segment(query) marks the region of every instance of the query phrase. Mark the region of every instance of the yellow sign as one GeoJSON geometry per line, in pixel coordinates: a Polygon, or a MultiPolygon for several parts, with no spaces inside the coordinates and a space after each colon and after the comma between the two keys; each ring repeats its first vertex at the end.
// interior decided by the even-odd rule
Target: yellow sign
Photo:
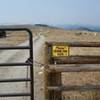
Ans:
{"type": "Polygon", "coordinates": [[[69,47],[66,45],[55,45],[53,46],[52,47],[52,56],[55,57],[62,57],[70,55],[69,54],[69,47]]]}

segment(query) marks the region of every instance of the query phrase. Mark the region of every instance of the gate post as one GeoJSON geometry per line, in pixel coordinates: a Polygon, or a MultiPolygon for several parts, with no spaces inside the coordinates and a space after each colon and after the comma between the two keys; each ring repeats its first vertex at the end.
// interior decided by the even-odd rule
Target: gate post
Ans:
{"type": "MultiPolygon", "coordinates": [[[[61,86],[61,73],[49,73],[48,78],[49,83],[48,86],[61,86]]],[[[62,100],[61,91],[55,91],[53,90],[49,92],[49,100],[62,100]]]]}
{"type": "MultiPolygon", "coordinates": [[[[61,72],[56,72],[52,73],[47,71],[48,69],[49,68],[45,68],[45,90],[46,100],[62,100],[62,92],[61,91],[57,91],[51,90],[53,91],[48,91],[47,87],[50,86],[61,86],[62,84],[61,76],[61,72]]],[[[46,48],[45,52],[46,50],[46,63],[47,65],[51,63],[54,63],[54,62],[51,58],[51,44],[50,46],[47,42],[46,48]]],[[[56,62],[55,61],[55,66],[56,66],[56,62]]]]}

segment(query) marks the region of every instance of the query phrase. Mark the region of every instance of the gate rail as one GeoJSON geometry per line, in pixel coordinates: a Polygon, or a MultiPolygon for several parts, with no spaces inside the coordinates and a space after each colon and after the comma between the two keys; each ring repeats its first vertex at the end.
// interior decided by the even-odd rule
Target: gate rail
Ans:
{"type": "MultiPolygon", "coordinates": [[[[62,91],[76,91],[80,90],[78,91],[96,90],[100,89],[100,85],[93,85],[91,84],[83,86],[76,85],[72,85],[64,86],[62,84],[61,73],[64,72],[87,72],[96,71],[100,71],[100,66],[97,65],[100,64],[100,58],[99,54],[98,56],[93,55],[89,56],[90,55],[78,56],[80,55],[70,56],[69,54],[69,56],[65,58],[67,59],[61,60],[66,64],[51,64],[49,63],[48,67],[45,67],[46,84],[45,91],[46,89],[46,100],[62,100],[62,91]],[[93,65],[91,64],[96,64],[96,66],[89,66],[86,64],[93,65]]],[[[48,50],[51,50],[52,45],[55,45],[64,44],[70,47],[98,47],[100,48],[100,42],[66,42],[68,43],[64,42],[61,43],[57,42],[48,42],[46,43],[47,45],[47,53],[49,61],[50,59],[50,53],[52,53],[48,50]]],[[[58,59],[57,57],[54,59],[58,59]]],[[[48,60],[47,62],[49,62],[48,60]]]]}
{"type": "Polygon", "coordinates": [[[0,80],[0,83],[15,82],[30,82],[30,93],[6,93],[0,94],[0,97],[15,97],[26,96],[30,96],[30,100],[34,100],[34,78],[33,63],[33,40],[32,33],[29,29],[25,28],[3,28],[1,29],[0,27],[0,31],[20,31],[18,32],[22,31],[26,31],[28,33],[29,37],[29,45],[27,46],[12,46],[0,47],[0,50],[15,50],[20,49],[18,50],[28,49],[29,51],[29,57],[30,61],[26,62],[18,63],[17,62],[13,63],[0,63],[0,67],[4,67],[4,66],[8,67],[19,66],[26,66],[30,67],[30,78],[22,78],[8,79],[4,79],[0,80]]]}

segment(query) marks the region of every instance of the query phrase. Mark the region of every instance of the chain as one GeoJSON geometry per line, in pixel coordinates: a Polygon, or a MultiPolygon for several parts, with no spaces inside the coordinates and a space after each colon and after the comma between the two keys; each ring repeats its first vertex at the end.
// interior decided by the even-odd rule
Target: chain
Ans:
{"type": "Polygon", "coordinates": [[[34,60],[33,63],[35,66],[39,67],[43,67],[47,68],[50,67],[46,64],[44,64],[34,60]]]}
{"type": "MultiPolygon", "coordinates": [[[[33,60],[33,65],[34,65],[38,67],[46,67],[47,69],[48,65],[46,64],[40,63],[40,62],[33,60]]],[[[31,65],[32,61],[29,57],[26,61],[26,63],[30,63],[31,65]]]]}
{"type": "MultiPolygon", "coordinates": [[[[33,60],[33,65],[38,67],[42,68],[45,67],[43,68],[47,68],[50,67],[46,64],[41,63],[37,61],[33,60]]],[[[27,65],[26,72],[26,78],[30,77],[28,76],[29,74],[29,67],[27,65]]],[[[28,63],[32,64],[32,61],[29,57],[26,61],[26,63],[28,63]]],[[[28,82],[26,82],[26,89],[28,86],[28,82]]]]}

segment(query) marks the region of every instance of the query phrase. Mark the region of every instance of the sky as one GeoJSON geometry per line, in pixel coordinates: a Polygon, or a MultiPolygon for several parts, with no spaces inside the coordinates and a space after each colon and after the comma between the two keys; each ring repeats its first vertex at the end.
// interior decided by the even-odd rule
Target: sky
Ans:
{"type": "Polygon", "coordinates": [[[100,0],[0,0],[0,24],[48,24],[52,25],[75,24],[85,24],[96,25],[100,26],[100,0]]]}

